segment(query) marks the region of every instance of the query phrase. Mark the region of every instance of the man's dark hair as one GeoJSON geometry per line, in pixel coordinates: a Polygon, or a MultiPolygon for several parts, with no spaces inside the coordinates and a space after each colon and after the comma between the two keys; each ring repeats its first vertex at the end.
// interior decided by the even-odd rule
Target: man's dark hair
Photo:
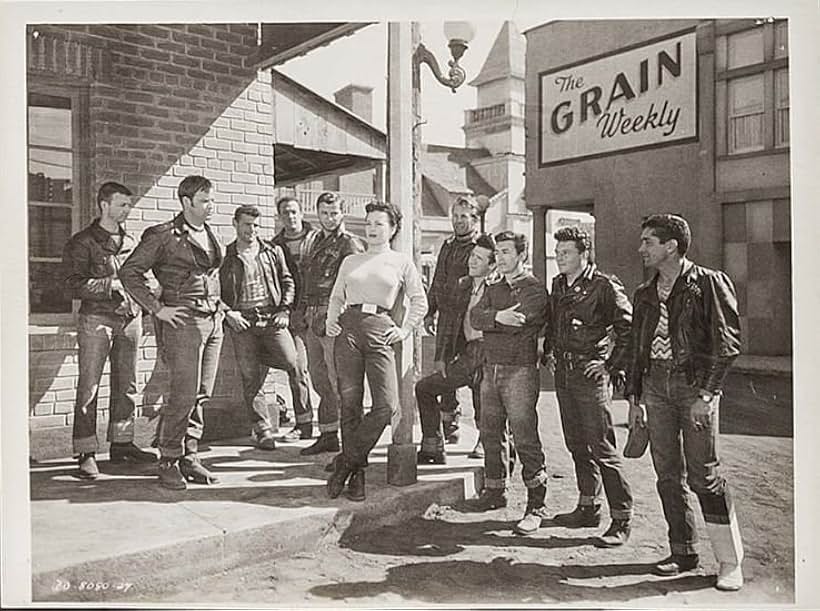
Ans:
{"type": "Polygon", "coordinates": [[[291,202],[296,202],[301,212],[301,205],[298,200],[295,196],[283,196],[276,201],[276,205],[277,213],[281,215],[281,209],[284,204],[291,202]]]}
{"type": "Polygon", "coordinates": [[[495,249],[496,243],[492,236],[488,234],[479,234],[476,239],[475,246],[484,248],[489,250],[490,254],[489,258],[490,262],[495,262],[495,249]]]}
{"type": "Polygon", "coordinates": [[[318,196],[316,204],[318,210],[318,206],[322,204],[330,205],[337,204],[341,207],[344,200],[336,193],[332,192],[324,192],[318,196]]]}
{"type": "Polygon", "coordinates": [[[249,216],[253,218],[257,218],[262,214],[257,207],[253,205],[242,205],[237,207],[234,213],[234,221],[239,222],[240,216],[244,215],[249,216]]]}
{"type": "Polygon", "coordinates": [[[195,194],[201,191],[207,191],[212,189],[212,182],[203,176],[197,175],[189,175],[182,180],[178,187],[178,198],[182,204],[183,197],[193,198],[195,194]]]}
{"type": "Polygon", "coordinates": [[[110,203],[112,197],[116,194],[120,194],[131,197],[132,193],[128,188],[121,184],[116,182],[106,182],[100,186],[97,196],[97,203],[99,207],[103,201],[110,203]]]}
{"type": "Polygon", "coordinates": [[[658,238],[661,243],[665,243],[671,239],[677,240],[677,251],[681,256],[685,255],[688,250],[691,243],[691,231],[688,222],[681,216],[670,214],[655,214],[647,217],[642,221],[641,230],[650,229],[654,235],[658,238]]]}
{"type": "Polygon", "coordinates": [[[558,229],[553,236],[556,241],[561,242],[574,242],[579,253],[587,252],[591,250],[592,243],[591,238],[588,232],[578,226],[569,226],[558,229]]]}
{"type": "Polygon", "coordinates": [[[513,241],[515,245],[516,251],[519,254],[528,250],[528,241],[525,234],[517,233],[509,230],[505,230],[495,235],[494,237],[496,245],[503,241],[513,241]]]}
{"type": "Polygon", "coordinates": [[[366,214],[373,212],[383,212],[387,214],[390,222],[394,230],[393,236],[395,236],[401,228],[402,214],[398,208],[391,203],[378,201],[370,201],[365,207],[366,214]]]}

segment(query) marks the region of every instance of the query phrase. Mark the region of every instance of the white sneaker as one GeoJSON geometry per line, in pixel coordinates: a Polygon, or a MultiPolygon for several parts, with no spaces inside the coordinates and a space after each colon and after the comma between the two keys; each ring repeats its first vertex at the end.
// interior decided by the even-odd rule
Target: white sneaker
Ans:
{"type": "Polygon", "coordinates": [[[743,585],[743,577],[741,565],[737,565],[721,563],[716,583],[716,589],[724,591],[735,591],[740,590],[743,585]]]}
{"type": "Polygon", "coordinates": [[[528,511],[520,521],[514,526],[513,530],[518,534],[525,535],[529,535],[534,533],[541,527],[542,521],[545,515],[546,508],[540,508],[532,511],[528,511]]]}

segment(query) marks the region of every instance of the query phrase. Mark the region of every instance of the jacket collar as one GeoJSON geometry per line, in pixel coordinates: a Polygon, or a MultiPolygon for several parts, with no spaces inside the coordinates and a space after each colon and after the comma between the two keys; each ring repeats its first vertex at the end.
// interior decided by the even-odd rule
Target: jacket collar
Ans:
{"type": "MultiPolygon", "coordinates": [[[[104,245],[108,245],[112,234],[101,226],[99,217],[94,219],[90,226],[90,231],[94,239],[98,242],[104,245]]],[[[122,239],[126,234],[125,230],[120,224],[118,227],[118,234],[122,239]]]]}
{"type": "Polygon", "coordinates": [[[303,228],[301,232],[296,236],[288,236],[285,232],[285,228],[282,229],[276,234],[275,239],[284,240],[295,240],[304,238],[308,234],[313,230],[311,223],[303,220],[303,228]]]}
{"type": "MultiPolygon", "coordinates": [[[[573,283],[573,285],[577,283],[582,284],[588,283],[592,280],[597,268],[596,264],[589,262],[578,276],[573,283]]],[[[559,275],[559,287],[564,290],[568,290],[571,286],[569,283],[567,275],[563,273],[559,275]]]]}
{"type": "MultiPolygon", "coordinates": [[[[226,247],[226,256],[238,256],[237,241],[236,239],[226,247]]],[[[273,250],[272,246],[267,242],[258,237],[256,239],[260,249],[260,252],[273,250]]]]}
{"type": "MultiPolygon", "coordinates": [[[[172,221],[172,233],[177,236],[184,236],[192,246],[204,254],[202,247],[193,240],[187,239],[190,234],[188,225],[185,220],[183,213],[179,213],[172,221]]],[[[217,267],[221,264],[223,256],[222,248],[219,241],[216,237],[209,225],[206,222],[203,226],[214,249],[216,261],[214,266],[217,267]]]]}

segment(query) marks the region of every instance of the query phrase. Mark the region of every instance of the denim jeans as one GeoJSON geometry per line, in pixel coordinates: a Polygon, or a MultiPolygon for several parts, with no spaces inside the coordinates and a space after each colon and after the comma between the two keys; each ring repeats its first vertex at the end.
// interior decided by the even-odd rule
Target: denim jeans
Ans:
{"type": "Polygon", "coordinates": [[[74,409],[73,440],[73,452],[78,453],[98,452],[99,446],[96,434],[97,410],[99,385],[106,360],[110,358],[110,382],[109,421],[106,441],[117,443],[132,442],[134,437],[134,422],[137,393],[136,374],[137,355],[142,332],[142,317],[128,318],[113,314],[79,314],[77,339],[78,345],[79,377],[74,409]]]}
{"type": "Polygon", "coordinates": [[[158,445],[161,456],[171,458],[181,457],[184,453],[184,440],[186,435],[194,439],[201,439],[204,426],[203,405],[212,396],[224,336],[222,325],[224,315],[220,313],[208,315],[190,313],[186,322],[174,328],[166,322],[162,323],[163,340],[165,347],[165,355],[170,373],[170,385],[168,399],[162,409],[159,425],[158,445]]]}
{"type": "Polygon", "coordinates": [[[697,531],[689,489],[696,492],[706,523],[727,524],[734,513],[727,483],[720,473],[717,453],[718,437],[719,394],[713,400],[714,410],[710,426],[697,431],[688,419],[690,405],[698,396],[698,387],[687,382],[685,373],[662,361],[652,361],[650,371],[644,377],[643,400],[646,404],[651,453],[657,477],[657,488],[667,523],[671,552],[675,554],[696,554],[697,531]]]}
{"type": "MultiPolygon", "coordinates": [[[[546,484],[547,476],[543,451],[538,432],[538,418],[536,408],[540,386],[540,376],[536,366],[484,364],[481,386],[481,437],[485,452],[485,484],[487,488],[506,488],[507,463],[504,454],[506,422],[508,421],[517,453],[522,463],[522,476],[525,484],[529,489],[546,484]]],[[[485,351],[491,349],[485,344],[485,351]]]]}
{"type": "MultiPolygon", "coordinates": [[[[301,406],[297,408],[296,401],[294,401],[294,412],[296,424],[308,424],[313,422],[313,412],[312,399],[310,393],[310,378],[307,349],[304,330],[300,332],[291,329],[291,333],[295,347],[298,367],[302,372],[304,379],[304,387],[307,394],[306,399],[301,402],[301,406]]],[[[293,395],[293,387],[291,384],[291,391],[293,395]]]]}
{"type": "Polygon", "coordinates": [[[324,329],[327,306],[308,306],[306,316],[307,329],[304,334],[305,343],[307,351],[308,367],[311,381],[320,399],[318,410],[318,422],[320,433],[333,433],[339,430],[340,402],[334,352],[334,339],[325,335],[324,329]]]}
{"type": "Polygon", "coordinates": [[[395,325],[387,314],[368,314],[360,311],[347,309],[340,318],[342,332],[335,340],[335,356],[341,402],[342,451],[348,465],[354,468],[361,468],[367,465],[368,454],[375,445],[393,416],[400,409],[396,360],[393,346],[386,343],[383,338],[385,332],[395,325]],[[365,373],[369,384],[372,403],[370,411],[364,416],[363,402],[365,373]]]}
{"type": "Polygon", "coordinates": [[[289,330],[267,326],[254,326],[239,332],[229,329],[242,382],[244,403],[256,435],[277,429],[278,423],[278,412],[276,416],[276,424],[271,423],[263,388],[269,366],[287,372],[296,415],[302,415],[309,404],[309,392],[306,373],[300,364],[293,338],[289,330]]]}
{"type": "Polygon", "coordinates": [[[584,375],[582,365],[569,370],[559,362],[555,377],[557,396],[565,443],[573,458],[579,495],[579,505],[593,505],[600,495],[602,482],[612,519],[630,519],[632,512],[632,496],[630,487],[623,475],[622,459],[617,450],[615,434],[612,424],[611,405],[611,388],[609,376],[605,375],[599,380],[591,379],[584,375]]]}
{"type": "Polygon", "coordinates": [[[482,341],[474,341],[468,343],[459,355],[446,364],[445,376],[437,372],[420,379],[415,386],[415,392],[422,430],[422,451],[433,453],[444,452],[444,438],[441,425],[442,419],[441,412],[449,408],[446,399],[462,386],[470,386],[472,390],[476,424],[480,422],[480,388],[475,382],[483,360],[482,341]]]}

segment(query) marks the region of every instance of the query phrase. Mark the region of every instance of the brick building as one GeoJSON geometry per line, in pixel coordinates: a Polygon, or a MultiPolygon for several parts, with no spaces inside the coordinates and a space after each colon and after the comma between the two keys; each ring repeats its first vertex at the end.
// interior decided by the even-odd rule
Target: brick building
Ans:
{"type": "MultiPolygon", "coordinates": [[[[95,189],[107,179],[124,183],[134,192],[136,205],[127,226],[138,237],[146,227],[172,218],[180,209],[175,190],[184,175],[202,173],[215,182],[216,212],[211,222],[226,244],[233,240],[232,215],[237,204],[255,204],[261,209],[268,233],[272,228],[274,210],[274,166],[271,71],[257,69],[261,57],[270,63],[273,53],[264,40],[277,32],[263,31],[261,47],[258,24],[108,25],[39,25],[27,27],[27,59],[29,194],[29,395],[31,455],[35,458],[69,454],[77,365],[75,314],[77,307],[64,292],[60,259],[65,240],[96,217],[95,189]]],[[[211,434],[247,433],[239,403],[231,343],[225,341],[215,393],[206,417],[211,434]]],[[[154,428],[145,424],[161,403],[167,384],[167,371],[158,359],[151,325],[148,318],[138,366],[138,385],[142,393],[137,430],[142,443],[154,428]]],[[[288,35],[279,35],[278,61],[349,33],[365,24],[307,24],[301,28],[288,24],[288,35]]],[[[100,428],[107,422],[107,400],[100,401],[100,428]]],[[[107,367],[100,388],[100,397],[108,397],[107,367]]]]}

